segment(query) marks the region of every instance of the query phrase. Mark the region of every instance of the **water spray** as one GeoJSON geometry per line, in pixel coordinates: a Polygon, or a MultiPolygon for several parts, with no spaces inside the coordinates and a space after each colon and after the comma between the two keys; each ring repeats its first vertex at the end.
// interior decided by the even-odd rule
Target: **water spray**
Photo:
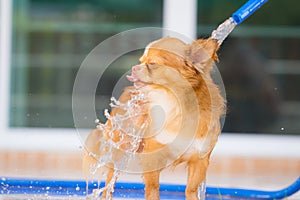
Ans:
{"type": "Polygon", "coordinates": [[[269,0],[250,0],[247,2],[235,12],[232,15],[232,16],[219,25],[217,29],[212,32],[211,38],[218,40],[218,43],[220,46],[225,39],[232,31],[236,26],[237,25],[241,23],[245,20],[256,11],[264,4],[269,0]]]}

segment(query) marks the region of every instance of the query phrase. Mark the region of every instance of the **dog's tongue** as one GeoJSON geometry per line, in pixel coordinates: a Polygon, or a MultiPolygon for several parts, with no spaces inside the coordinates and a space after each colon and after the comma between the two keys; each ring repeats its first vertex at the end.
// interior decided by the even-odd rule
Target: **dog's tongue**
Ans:
{"type": "Polygon", "coordinates": [[[146,85],[142,82],[138,80],[140,79],[137,78],[133,75],[128,75],[126,76],[129,81],[134,83],[134,86],[138,87],[142,87],[146,85]]]}
{"type": "Polygon", "coordinates": [[[132,75],[128,75],[126,76],[129,81],[134,82],[138,81],[138,79],[132,75]]]}

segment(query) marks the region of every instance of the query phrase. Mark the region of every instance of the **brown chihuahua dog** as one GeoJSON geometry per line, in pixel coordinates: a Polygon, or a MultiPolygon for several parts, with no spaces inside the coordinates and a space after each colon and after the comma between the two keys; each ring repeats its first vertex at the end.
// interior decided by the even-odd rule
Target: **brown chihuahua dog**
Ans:
{"type": "MultiPolygon", "coordinates": [[[[140,59],[141,64],[132,67],[132,74],[126,78],[130,81],[134,83],[134,87],[143,92],[148,102],[145,108],[147,110],[146,114],[140,117],[140,121],[147,121],[149,124],[138,149],[139,160],[144,178],[145,188],[145,198],[149,200],[155,200],[160,199],[159,192],[159,175],[162,169],[169,165],[177,165],[184,162],[187,166],[188,174],[186,192],[186,199],[191,200],[198,199],[197,193],[199,185],[206,179],[206,173],[208,166],[211,153],[217,141],[219,133],[221,132],[220,117],[225,114],[225,101],[221,95],[218,87],[213,81],[211,77],[211,70],[217,57],[216,53],[219,47],[217,41],[211,38],[198,40],[190,44],[187,44],[176,38],[166,37],[151,43],[147,46],[143,55],[140,59]]],[[[108,135],[99,130],[95,130],[91,132],[86,141],[86,154],[83,161],[84,169],[87,178],[90,165],[98,161],[87,152],[93,152],[94,154],[101,155],[99,138],[103,136],[107,138],[108,135]]],[[[121,96],[119,102],[127,102],[130,98],[130,88],[127,88],[121,96]]],[[[107,179],[107,184],[112,177],[114,169],[111,165],[107,179]]],[[[123,112],[117,108],[112,110],[111,115],[123,112]]],[[[103,193],[102,197],[108,194],[103,193]]],[[[120,140],[119,137],[114,140],[120,140]]]]}

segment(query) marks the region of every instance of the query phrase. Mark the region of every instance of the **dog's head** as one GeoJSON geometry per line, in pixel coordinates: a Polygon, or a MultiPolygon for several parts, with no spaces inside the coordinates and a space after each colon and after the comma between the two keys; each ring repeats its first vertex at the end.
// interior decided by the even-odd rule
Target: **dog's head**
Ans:
{"type": "Polygon", "coordinates": [[[210,70],[214,62],[217,58],[216,52],[219,46],[216,40],[210,38],[196,41],[191,44],[186,44],[177,38],[166,37],[151,43],[147,46],[143,55],[140,59],[141,64],[132,67],[132,75],[127,77],[130,81],[134,82],[136,86],[142,86],[148,84],[166,85],[171,84],[180,84],[179,76],[181,76],[190,83],[193,87],[197,87],[202,76],[206,76],[210,74],[210,70]]]}

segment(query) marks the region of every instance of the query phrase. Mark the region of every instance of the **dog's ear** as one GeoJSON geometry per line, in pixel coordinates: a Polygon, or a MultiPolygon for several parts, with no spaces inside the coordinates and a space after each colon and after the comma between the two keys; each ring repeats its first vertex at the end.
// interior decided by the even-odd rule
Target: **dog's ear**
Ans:
{"type": "Polygon", "coordinates": [[[189,48],[187,52],[187,58],[197,69],[197,70],[201,72],[205,72],[209,71],[215,61],[218,61],[217,51],[219,47],[219,45],[215,39],[209,38],[207,39],[201,39],[197,40],[191,44],[190,44],[189,48]]]}

